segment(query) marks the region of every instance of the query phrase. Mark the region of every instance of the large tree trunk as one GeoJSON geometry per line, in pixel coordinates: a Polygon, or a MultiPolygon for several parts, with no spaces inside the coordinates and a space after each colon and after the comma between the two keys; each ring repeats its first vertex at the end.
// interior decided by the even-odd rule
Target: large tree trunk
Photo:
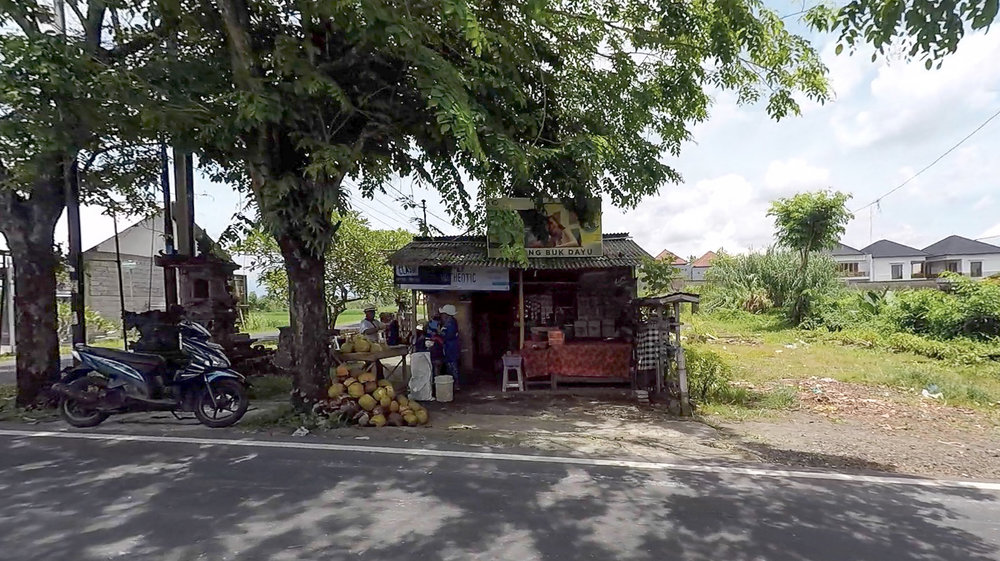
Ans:
{"type": "Polygon", "coordinates": [[[12,255],[15,275],[15,335],[17,342],[16,368],[17,372],[17,406],[28,407],[40,404],[43,390],[57,377],[60,365],[56,297],[56,271],[58,260],[54,247],[54,228],[64,207],[62,167],[58,165],[59,158],[53,158],[52,175],[41,178],[33,185],[29,196],[20,195],[9,186],[0,185],[0,231],[4,234],[12,255]]]}
{"type": "Polygon", "coordinates": [[[53,235],[50,229],[46,238],[10,243],[15,275],[15,333],[18,346],[16,358],[17,380],[17,406],[24,407],[39,405],[44,391],[57,379],[60,365],[57,327],[56,272],[57,260],[53,252],[53,235]]]}
{"type": "Polygon", "coordinates": [[[331,358],[329,352],[329,335],[324,285],[325,259],[322,255],[317,256],[309,250],[304,241],[291,235],[284,235],[277,238],[282,253],[289,282],[290,310],[290,325],[293,343],[293,373],[296,390],[293,394],[293,403],[299,410],[308,410],[315,401],[325,397],[330,382],[329,373],[331,358]]]}

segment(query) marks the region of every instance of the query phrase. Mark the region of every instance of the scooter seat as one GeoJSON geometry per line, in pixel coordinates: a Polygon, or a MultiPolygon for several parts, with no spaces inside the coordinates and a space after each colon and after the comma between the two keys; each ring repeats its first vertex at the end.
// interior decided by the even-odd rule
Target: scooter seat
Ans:
{"type": "Polygon", "coordinates": [[[158,355],[143,353],[139,353],[96,347],[83,347],[82,351],[96,356],[124,363],[129,365],[145,373],[151,373],[165,366],[166,362],[164,358],[158,355]]]}

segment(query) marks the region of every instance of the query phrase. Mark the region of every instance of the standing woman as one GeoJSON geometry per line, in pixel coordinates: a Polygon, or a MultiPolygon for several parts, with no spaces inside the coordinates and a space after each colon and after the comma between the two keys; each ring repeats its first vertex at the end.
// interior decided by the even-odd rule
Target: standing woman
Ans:
{"type": "Polygon", "coordinates": [[[455,316],[457,311],[454,305],[449,304],[439,308],[442,315],[442,325],[440,329],[440,334],[444,344],[444,355],[446,374],[451,375],[454,381],[454,387],[457,391],[460,385],[459,366],[460,348],[461,344],[459,339],[458,326],[455,316]]]}

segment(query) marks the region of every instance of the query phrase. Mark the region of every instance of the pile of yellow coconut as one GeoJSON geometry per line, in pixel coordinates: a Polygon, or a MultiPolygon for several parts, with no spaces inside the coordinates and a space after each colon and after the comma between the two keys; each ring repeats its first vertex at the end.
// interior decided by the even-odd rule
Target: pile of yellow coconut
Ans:
{"type": "Polygon", "coordinates": [[[360,334],[355,334],[354,336],[343,344],[340,349],[342,353],[357,353],[380,352],[387,349],[384,346],[376,342],[371,342],[364,336],[360,334]]]}
{"type": "Polygon", "coordinates": [[[323,405],[330,416],[337,416],[345,421],[363,426],[414,426],[426,424],[428,420],[428,412],[421,404],[402,395],[397,395],[393,386],[388,380],[377,380],[374,373],[365,371],[352,373],[348,367],[342,364],[335,369],[335,376],[328,393],[329,401],[323,405]]]}

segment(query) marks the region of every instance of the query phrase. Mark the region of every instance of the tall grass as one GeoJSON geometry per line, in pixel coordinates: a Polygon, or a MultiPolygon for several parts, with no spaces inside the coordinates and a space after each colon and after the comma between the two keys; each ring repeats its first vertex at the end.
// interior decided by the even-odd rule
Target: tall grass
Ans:
{"type": "MultiPolygon", "coordinates": [[[[762,313],[775,308],[782,310],[790,317],[797,289],[800,285],[799,275],[800,263],[798,254],[774,248],[765,251],[734,255],[726,254],[719,255],[706,275],[706,285],[702,293],[704,305],[708,311],[723,309],[740,310],[752,313],[762,313]]],[[[825,299],[835,298],[844,291],[843,284],[838,280],[836,264],[829,256],[817,254],[810,258],[804,282],[807,308],[807,315],[825,299]]]]}

